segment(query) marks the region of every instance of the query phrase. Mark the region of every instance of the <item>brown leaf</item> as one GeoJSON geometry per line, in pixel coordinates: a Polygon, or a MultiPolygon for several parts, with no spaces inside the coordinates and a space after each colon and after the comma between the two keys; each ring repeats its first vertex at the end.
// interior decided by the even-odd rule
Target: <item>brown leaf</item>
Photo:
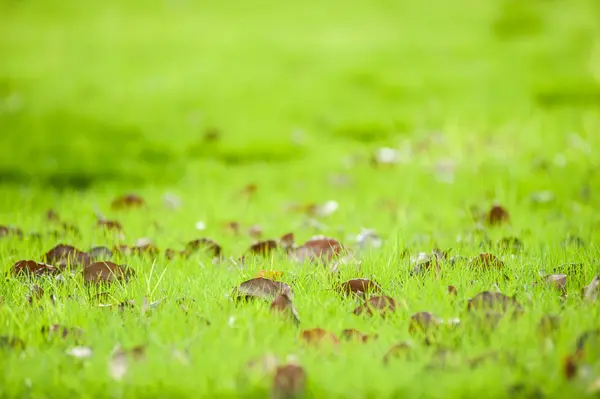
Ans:
{"type": "Polygon", "coordinates": [[[214,257],[220,257],[222,252],[222,247],[218,243],[213,240],[209,238],[202,238],[191,241],[186,245],[185,252],[189,254],[196,252],[200,250],[205,251],[210,254],[214,257]]]}
{"type": "Polygon", "coordinates": [[[354,294],[359,296],[363,296],[367,294],[375,294],[383,292],[381,288],[376,282],[363,278],[358,278],[349,280],[341,284],[339,288],[345,294],[354,294]]]}
{"type": "Polygon", "coordinates": [[[353,313],[356,315],[360,315],[364,314],[368,316],[372,316],[374,314],[378,314],[384,317],[386,314],[395,312],[397,305],[396,300],[388,296],[373,296],[363,304],[354,309],[353,313]]]}
{"type": "Polygon", "coordinates": [[[550,334],[560,328],[560,317],[557,315],[543,315],[538,324],[538,331],[541,335],[545,336],[550,334]]]}
{"type": "Polygon", "coordinates": [[[412,315],[410,321],[409,328],[409,332],[413,334],[418,333],[425,333],[435,329],[442,324],[442,320],[436,316],[429,312],[419,312],[412,315]]]}
{"type": "Polygon", "coordinates": [[[267,256],[278,248],[278,243],[274,240],[266,240],[257,243],[253,245],[249,248],[249,253],[256,255],[267,256]]]}
{"type": "Polygon", "coordinates": [[[127,374],[130,361],[143,361],[146,357],[146,350],[145,346],[139,345],[127,350],[125,350],[118,345],[113,349],[113,353],[109,362],[109,373],[112,378],[116,380],[120,380],[127,374]]]}
{"type": "Polygon", "coordinates": [[[69,265],[71,268],[84,267],[92,263],[91,257],[86,253],[70,245],[59,244],[46,253],[43,258],[46,262],[60,268],[65,268],[69,265]]]}
{"type": "Polygon", "coordinates": [[[248,230],[248,232],[249,236],[255,239],[260,239],[263,233],[262,228],[260,225],[252,225],[248,230]]]}
{"type": "Polygon", "coordinates": [[[300,322],[297,311],[294,306],[291,300],[286,293],[278,295],[272,302],[271,305],[271,311],[277,313],[281,313],[286,315],[298,326],[300,322]]]}
{"type": "Polygon", "coordinates": [[[470,263],[471,266],[482,268],[493,268],[500,269],[504,267],[504,263],[494,255],[489,253],[483,253],[478,255],[471,260],[470,263]]]}
{"type": "Polygon", "coordinates": [[[160,251],[152,241],[151,239],[147,238],[141,238],[136,241],[135,245],[131,247],[131,253],[138,256],[147,255],[154,257],[156,257],[159,255],[160,251]]]}
{"type": "Polygon", "coordinates": [[[114,210],[120,210],[138,208],[145,206],[145,202],[143,198],[136,194],[127,194],[113,200],[110,207],[114,210]]]}
{"type": "Polygon", "coordinates": [[[295,243],[294,238],[294,233],[290,232],[282,236],[279,240],[279,244],[283,249],[287,250],[293,248],[295,243]]]}
{"type": "Polygon", "coordinates": [[[4,348],[17,349],[23,350],[26,346],[25,342],[21,339],[16,337],[8,336],[0,336],[0,349],[4,348]]]}
{"type": "Polygon", "coordinates": [[[301,366],[293,364],[286,364],[288,365],[283,365],[276,368],[271,393],[271,399],[289,399],[298,398],[304,396],[306,389],[306,373],[301,366]]]}
{"type": "Polygon", "coordinates": [[[101,219],[97,221],[97,227],[107,229],[105,230],[122,231],[122,226],[120,222],[113,220],[109,220],[101,219]]]}
{"type": "Polygon", "coordinates": [[[332,333],[325,330],[321,328],[312,328],[314,329],[303,330],[301,333],[300,338],[304,341],[310,344],[320,344],[325,342],[329,344],[338,344],[339,342],[338,338],[332,333]]]}
{"type": "Polygon", "coordinates": [[[483,291],[468,301],[468,305],[467,309],[470,311],[474,310],[476,311],[480,310],[499,311],[506,312],[511,309],[517,311],[522,311],[521,305],[516,301],[515,297],[509,297],[499,292],[483,291]]]}
{"type": "Polygon", "coordinates": [[[578,361],[575,355],[569,355],[564,358],[562,368],[563,370],[563,374],[567,380],[571,380],[575,378],[577,376],[578,368],[578,361]]]}
{"type": "Polygon", "coordinates": [[[50,338],[55,336],[59,336],[64,339],[70,336],[71,337],[80,338],[83,334],[83,330],[79,328],[75,327],[66,327],[59,324],[55,324],[50,326],[42,326],[41,333],[46,335],[50,338]]]}
{"type": "Polygon", "coordinates": [[[372,335],[362,334],[359,330],[355,329],[343,329],[340,335],[340,338],[349,341],[359,341],[365,343],[369,341],[374,340],[378,338],[377,334],[372,335]]]}
{"type": "Polygon", "coordinates": [[[112,259],[113,255],[112,251],[108,248],[103,246],[99,246],[95,247],[92,247],[89,251],[88,253],[92,260],[94,261],[107,260],[112,259]]]}
{"type": "Polygon", "coordinates": [[[248,184],[239,192],[240,196],[247,197],[249,198],[254,196],[256,193],[258,189],[258,186],[255,184],[248,184]]]}
{"type": "Polygon", "coordinates": [[[278,295],[283,294],[287,295],[291,299],[293,299],[292,289],[285,283],[271,280],[259,277],[258,278],[254,278],[241,283],[239,287],[235,288],[232,295],[237,299],[244,299],[248,300],[257,298],[258,299],[266,299],[271,300],[275,299],[278,295]]]}
{"type": "Polygon", "coordinates": [[[548,285],[557,290],[562,291],[566,291],[567,280],[567,276],[564,274],[552,274],[554,275],[549,275],[544,278],[544,280],[548,285]]]}
{"type": "Polygon", "coordinates": [[[289,252],[291,258],[299,262],[311,261],[312,262],[317,262],[321,261],[325,263],[342,254],[344,250],[344,248],[340,242],[332,238],[321,236],[314,236],[301,246],[289,252]]]}
{"type": "Polygon", "coordinates": [[[448,294],[455,297],[458,295],[458,292],[456,287],[452,285],[449,285],[447,288],[448,294]]]}
{"type": "Polygon", "coordinates": [[[52,209],[49,209],[46,213],[46,219],[51,222],[58,222],[60,221],[60,217],[57,212],[52,209]]]}
{"type": "Polygon", "coordinates": [[[41,263],[31,260],[22,260],[15,263],[12,268],[11,271],[14,276],[27,275],[39,276],[46,275],[55,275],[60,273],[60,270],[49,264],[41,263]]]}
{"type": "Polygon", "coordinates": [[[33,284],[30,288],[29,292],[27,296],[27,303],[32,304],[37,301],[42,299],[44,295],[44,291],[40,286],[33,284]]]}
{"type": "Polygon", "coordinates": [[[236,221],[232,221],[230,222],[226,222],[223,227],[225,228],[223,229],[230,231],[232,234],[237,235],[238,235],[240,230],[240,223],[236,221]]]}
{"type": "Polygon", "coordinates": [[[503,223],[508,222],[510,218],[508,211],[503,207],[498,205],[494,205],[489,211],[487,215],[487,223],[491,225],[499,225],[503,223]]]}
{"type": "Polygon", "coordinates": [[[126,266],[118,265],[112,262],[106,261],[100,261],[102,262],[97,262],[90,265],[85,268],[82,273],[85,281],[97,283],[108,283],[116,281],[125,280],[125,281],[134,275],[134,271],[126,266]]]}
{"type": "Polygon", "coordinates": [[[402,342],[392,346],[384,356],[383,361],[385,365],[389,364],[392,360],[401,358],[404,359],[410,359],[412,356],[412,349],[411,345],[407,343],[402,342]]]}
{"type": "Polygon", "coordinates": [[[590,284],[583,289],[583,299],[587,302],[591,303],[596,302],[600,289],[600,275],[598,275],[594,277],[594,278],[590,283],[590,284]]]}
{"type": "Polygon", "coordinates": [[[2,225],[0,225],[0,237],[10,236],[23,237],[23,232],[21,229],[14,227],[2,225]]]}

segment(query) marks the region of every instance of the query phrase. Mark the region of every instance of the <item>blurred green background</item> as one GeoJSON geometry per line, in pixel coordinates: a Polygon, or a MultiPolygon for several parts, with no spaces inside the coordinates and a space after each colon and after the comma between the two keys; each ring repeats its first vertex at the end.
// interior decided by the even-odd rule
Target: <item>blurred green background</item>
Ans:
{"type": "Polygon", "coordinates": [[[280,2],[270,1],[107,0],[103,2],[1,0],[0,9],[0,183],[49,183],[56,187],[80,188],[109,181],[131,184],[176,184],[186,177],[203,175],[210,167],[249,168],[266,163],[280,167],[293,163],[308,168],[327,165],[339,153],[389,144],[398,137],[415,135],[425,131],[442,130],[460,147],[467,136],[489,136],[518,147],[519,155],[528,156],[546,146],[562,147],[567,134],[574,131],[593,143],[600,120],[600,2],[596,0],[391,1],[381,0],[280,2]]]}

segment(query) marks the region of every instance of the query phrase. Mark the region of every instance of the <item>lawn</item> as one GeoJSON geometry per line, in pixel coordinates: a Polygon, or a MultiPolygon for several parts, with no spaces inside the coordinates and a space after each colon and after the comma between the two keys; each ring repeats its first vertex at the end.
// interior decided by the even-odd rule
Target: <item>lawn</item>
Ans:
{"type": "Polygon", "coordinates": [[[0,12],[0,259],[5,277],[0,287],[0,397],[306,397],[325,398],[576,397],[600,395],[600,311],[598,297],[600,222],[600,3],[594,0],[392,1],[319,2],[157,1],[54,2],[2,0],[0,12]],[[370,289],[345,294],[345,281],[368,278],[370,289]],[[73,246],[66,259],[48,251],[60,244],[73,246]],[[251,251],[251,245],[270,240],[271,251],[251,251]],[[101,245],[111,252],[93,253],[101,245]]]}

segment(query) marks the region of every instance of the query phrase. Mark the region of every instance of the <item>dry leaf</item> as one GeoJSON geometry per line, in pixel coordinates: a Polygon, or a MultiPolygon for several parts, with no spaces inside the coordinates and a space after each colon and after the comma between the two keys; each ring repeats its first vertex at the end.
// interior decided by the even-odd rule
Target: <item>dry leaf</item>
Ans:
{"type": "Polygon", "coordinates": [[[44,291],[40,286],[33,284],[30,288],[29,292],[27,296],[27,301],[29,304],[33,304],[33,302],[37,301],[42,299],[44,295],[44,291]]]}
{"type": "Polygon", "coordinates": [[[367,343],[368,341],[378,339],[378,334],[371,335],[367,335],[362,333],[356,329],[343,329],[340,335],[340,338],[349,341],[359,341],[363,343],[367,343]]]}
{"type": "Polygon", "coordinates": [[[509,221],[510,217],[508,211],[504,208],[498,205],[494,205],[489,211],[487,215],[487,223],[490,225],[499,225],[509,221]]]}
{"type": "Polygon", "coordinates": [[[577,376],[578,368],[577,358],[573,355],[569,355],[564,358],[562,367],[563,369],[563,373],[565,377],[567,380],[571,380],[575,378],[577,376]]]}
{"type": "Polygon", "coordinates": [[[345,294],[354,294],[362,297],[366,294],[374,294],[381,293],[382,291],[381,287],[375,282],[368,279],[360,278],[349,280],[341,284],[339,288],[345,294]]]}
{"type": "Polygon", "coordinates": [[[290,300],[293,299],[293,294],[291,289],[287,284],[260,277],[254,278],[241,283],[239,287],[235,288],[232,295],[237,299],[244,299],[248,300],[256,298],[259,299],[266,299],[271,300],[275,299],[278,295],[283,294],[287,295],[290,300]]]}
{"type": "Polygon", "coordinates": [[[111,208],[114,210],[122,210],[126,209],[139,208],[145,206],[145,202],[143,198],[138,195],[134,194],[127,194],[117,198],[111,203],[111,208]]]}
{"type": "Polygon", "coordinates": [[[393,345],[384,356],[383,361],[386,366],[392,360],[400,358],[403,359],[410,359],[412,356],[412,346],[407,343],[404,342],[393,345]]]}
{"type": "Polygon", "coordinates": [[[271,393],[271,399],[289,399],[298,398],[304,396],[306,389],[306,374],[304,370],[301,366],[293,364],[286,364],[288,365],[283,365],[276,368],[271,393]]]}
{"type": "Polygon", "coordinates": [[[339,342],[338,338],[332,333],[325,330],[321,328],[312,328],[314,329],[303,330],[301,333],[300,338],[304,341],[310,344],[320,344],[325,342],[329,344],[338,344],[339,342]]]}
{"type": "Polygon", "coordinates": [[[107,283],[121,280],[125,280],[125,281],[134,275],[134,271],[128,267],[123,265],[118,265],[112,262],[106,261],[100,261],[102,262],[97,262],[90,265],[85,268],[82,273],[85,281],[97,283],[107,283]]]}
{"type": "Polygon", "coordinates": [[[598,275],[594,277],[594,278],[590,283],[589,285],[584,288],[583,293],[583,299],[587,302],[591,303],[596,302],[600,289],[600,275],[598,275]]]}
{"type": "Polygon", "coordinates": [[[482,268],[493,268],[500,269],[504,267],[504,263],[494,255],[489,253],[483,253],[473,258],[470,262],[470,266],[482,268]]]}
{"type": "Polygon", "coordinates": [[[122,226],[120,222],[113,220],[109,220],[101,219],[97,221],[97,227],[107,229],[105,230],[120,231],[122,230],[122,226]]]}
{"type": "Polygon", "coordinates": [[[455,286],[451,285],[450,284],[447,288],[447,291],[449,295],[456,297],[458,294],[457,288],[455,286]]]}
{"type": "Polygon", "coordinates": [[[70,265],[71,268],[84,267],[92,263],[91,257],[86,253],[70,245],[59,244],[46,253],[42,258],[48,263],[63,269],[70,265]]]}
{"type": "Polygon", "coordinates": [[[386,314],[395,312],[397,306],[397,302],[392,298],[388,296],[373,296],[363,304],[354,309],[353,313],[356,315],[360,315],[364,314],[368,316],[372,316],[374,314],[378,314],[384,317],[386,314]]]}
{"type": "Polygon", "coordinates": [[[521,305],[516,301],[515,297],[510,297],[498,292],[483,291],[468,301],[468,310],[473,310],[477,311],[481,310],[486,311],[499,311],[506,312],[509,310],[522,311],[521,305]]]}
{"type": "Polygon", "coordinates": [[[127,374],[130,360],[141,361],[145,359],[146,355],[146,350],[144,346],[140,345],[127,350],[122,349],[118,344],[114,349],[108,366],[109,374],[113,379],[118,381],[123,379],[123,377],[127,374]]]}
{"type": "Polygon", "coordinates": [[[294,247],[294,234],[292,233],[288,233],[284,235],[279,239],[279,244],[282,248],[286,250],[290,249],[294,247]]]}
{"type": "Polygon", "coordinates": [[[0,237],[10,236],[23,237],[23,232],[21,229],[14,227],[2,225],[0,225],[0,237]]]}
{"type": "Polygon", "coordinates": [[[186,246],[185,253],[190,254],[198,251],[199,250],[205,251],[210,254],[214,257],[220,257],[222,252],[222,247],[218,243],[213,240],[209,238],[200,238],[202,239],[197,239],[189,242],[186,246]]]}
{"type": "Polygon", "coordinates": [[[0,349],[4,348],[17,349],[23,350],[26,346],[25,342],[21,339],[16,337],[8,336],[0,336],[0,349]]]}
{"type": "Polygon", "coordinates": [[[256,255],[267,256],[278,248],[278,243],[274,240],[266,240],[257,243],[251,246],[248,251],[252,254],[256,255]]]}
{"type": "Polygon", "coordinates": [[[442,324],[442,320],[438,317],[429,312],[419,312],[412,315],[410,320],[409,329],[409,333],[425,333],[437,328],[442,324]]]}
{"type": "Polygon", "coordinates": [[[554,275],[549,275],[544,278],[544,281],[550,286],[555,289],[562,291],[566,291],[567,280],[567,276],[564,274],[552,274],[554,275]]]}
{"type": "Polygon", "coordinates": [[[278,295],[271,304],[271,311],[288,315],[297,326],[300,322],[297,311],[294,306],[291,300],[286,293],[278,295]]]}
{"type": "Polygon", "coordinates": [[[112,259],[113,255],[112,251],[108,248],[103,246],[98,246],[96,247],[92,247],[89,251],[88,253],[92,260],[97,261],[103,260],[107,260],[112,259]]]}
{"type": "Polygon", "coordinates": [[[289,256],[293,259],[299,262],[303,262],[307,261],[316,262],[321,261],[326,263],[330,261],[335,257],[341,255],[344,250],[344,248],[340,242],[332,238],[321,236],[315,236],[299,247],[289,252],[289,256]]]}
{"type": "Polygon", "coordinates": [[[27,275],[39,276],[46,275],[55,275],[60,273],[60,270],[49,264],[41,263],[31,260],[22,260],[15,263],[12,268],[11,271],[14,276],[27,275]]]}

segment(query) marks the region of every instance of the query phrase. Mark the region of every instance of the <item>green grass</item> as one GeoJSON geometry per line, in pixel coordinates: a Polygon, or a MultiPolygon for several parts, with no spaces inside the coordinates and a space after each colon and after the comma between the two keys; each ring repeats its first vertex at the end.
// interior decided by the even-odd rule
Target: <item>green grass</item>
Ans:
{"type": "Polygon", "coordinates": [[[138,273],[131,282],[110,287],[109,304],[135,299],[136,307],[122,311],[98,307],[79,276],[61,282],[43,278],[36,281],[47,294],[33,306],[26,301],[31,280],[9,277],[0,284],[0,336],[15,336],[26,342],[26,349],[0,348],[0,397],[266,397],[273,377],[248,370],[246,362],[267,353],[295,356],[307,372],[307,397],[503,397],[507,396],[580,397],[600,375],[596,346],[573,380],[564,378],[563,361],[584,331],[598,327],[599,305],[584,303],[580,291],[600,271],[599,244],[600,90],[600,10],[597,0],[455,1],[256,2],[116,1],[89,4],[68,0],[51,3],[4,0],[0,8],[0,224],[20,226],[26,237],[0,237],[0,263],[7,272],[18,259],[37,259],[60,241],[86,250],[95,245],[114,246],[120,239],[97,230],[95,211],[124,224],[124,242],[131,245],[140,237],[151,237],[162,251],[160,257],[119,257],[138,273]],[[169,261],[163,256],[165,248],[182,249],[186,242],[207,235],[222,244],[227,257],[240,257],[253,242],[245,230],[253,224],[261,225],[265,239],[293,231],[299,244],[315,234],[327,234],[356,249],[354,238],[363,227],[375,229],[384,240],[382,248],[356,253],[361,265],[346,265],[335,277],[322,265],[296,264],[280,254],[268,259],[251,258],[244,267],[213,265],[205,255],[169,261]],[[269,312],[269,303],[234,306],[230,290],[262,269],[284,271],[282,280],[292,285],[301,322],[299,329],[269,312]],[[335,282],[357,277],[376,278],[386,294],[408,304],[386,319],[357,317],[351,313],[358,301],[342,297],[332,289],[335,282]],[[465,262],[443,263],[440,278],[409,276],[414,264],[401,254],[406,247],[412,256],[438,247],[468,258],[491,251],[506,262],[503,272],[476,272],[465,262]],[[492,332],[466,311],[467,299],[495,286],[508,295],[515,295],[526,311],[517,321],[505,320],[492,332]],[[300,330],[319,326],[338,335],[346,327],[380,335],[378,340],[364,344],[342,342],[337,348],[309,348],[299,340],[300,330]],[[441,331],[436,345],[428,347],[407,330],[411,314],[427,310],[443,318],[461,318],[460,327],[441,331]],[[146,359],[132,364],[122,382],[113,381],[107,369],[114,345],[146,345],[146,359]],[[307,216],[287,210],[290,203],[322,203],[337,200],[340,209],[321,220],[322,231],[307,225],[307,216]],[[472,219],[471,206],[487,210],[496,200],[510,211],[511,223],[498,227],[481,226],[472,219]],[[569,262],[582,265],[567,272],[567,298],[541,281],[542,277],[569,262]],[[111,200],[126,192],[138,192],[148,203],[147,210],[111,211],[111,200]],[[388,168],[373,168],[369,157],[380,147],[399,148],[402,161],[388,168]],[[82,338],[46,339],[39,329],[55,323],[84,329],[82,338]],[[58,227],[44,218],[49,208],[80,229],[80,235],[52,236],[58,227]],[[382,364],[388,348],[404,340],[413,342],[414,357],[382,364]],[[536,326],[545,314],[560,315],[560,327],[548,337],[541,337],[536,326]],[[513,235],[523,241],[524,250],[513,254],[497,248],[499,240],[513,235]],[[90,359],[75,360],[64,353],[75,345],[92,347],[90,359]],[[468,360],[494,350],[501,356],[470,369],[468,360]],[[453,352],[446,367],[434,367],[439,345],[453,352]],[[162,202],[165,192],[177,193],[183,204],[173,211],[162,202]],[[239,221],[245,229],[236,237],[221,227],[226,221],[239,221]],[[141,306],[144,298],[164,301],[144,315],[141,306]],[[586,246],[561,245],[571,234],[581,238],[586,246]],[[259,187],[251,199],[239,194],[248,183],[259,187]],[[531,196],[548,190],[552,200],[537,204],[531,196]],[[193,299],[186,314],[176,302],[183,297],[193,299]],[[216,142],[203,138],[213,128],[220,132],[216,142]],[[447,285],[458,287],[456,300],[447,295],[447,285]],[[509,390],[520,383],[526,388],[516,395],[509,390]],[[185,353],[186,362],[173,355],[174,348],[185,353]],[[195,230],[196,221],[205,221],[206,231],[195,230]]]}

